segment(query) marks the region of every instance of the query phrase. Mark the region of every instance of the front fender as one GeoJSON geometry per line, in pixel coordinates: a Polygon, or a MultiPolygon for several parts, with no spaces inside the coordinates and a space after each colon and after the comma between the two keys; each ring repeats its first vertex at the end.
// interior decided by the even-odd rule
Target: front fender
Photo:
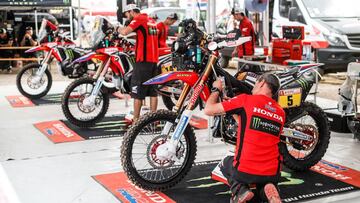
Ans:
{"type": "Polygon", "coordinates": [[[31,48],[25,51],[25,53],[31,53],[41,51],[48,51],[49,49],[49,48],[42,46],[38,46],[31,48]]]}
{"type": "Polygon", "coordinates": [[[197,73],[188,71],[173,71],[175,72],[170,72],[159,75],[143,83],[143,85],[158,85],[166,83],[172,81],[178,80],[182,81],[192,87],[193,87],[198,80],[199,79],[199,75],[197,73]]]}

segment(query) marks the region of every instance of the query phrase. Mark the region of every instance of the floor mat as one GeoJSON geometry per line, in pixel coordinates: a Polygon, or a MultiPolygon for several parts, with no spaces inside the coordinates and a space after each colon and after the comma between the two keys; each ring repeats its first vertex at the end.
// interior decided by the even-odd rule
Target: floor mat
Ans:
{"type": "MultiPolygon", "coordinates": [[[[48,121],[34,124],[35,127],[46,136],[54,143],[73,142],[94,139],[108,138],[115,137],[119,137],[123,135],[126,131],[129,123],[125,118],[125,114],[123,115],[117,115],[106,117],[95,126],[90,128],[80,128],[72,124],[66,120],[62,120],[48,121]]],[[[207,120],[203,118],[195,116],[195,118],[192,118],[190,123],[194,128],[198,129],[202,129],[207,128],[207,120]]]]}
{"type": "MultiPolygon", "coordinates": [[[[122,202],[197,202],[201,203],[206,202],[208,203],[217,202],[221,203],[229,201],[230,194],[227,186],[220,182],[215,181],[211,179],[210,174],[219,161],[211,161],[198,163],[194,166],[184,180],[175,187],[163,192],[152,192],[146,191],[134,186],[127,178],[123,172],[114,173],[94,176],[93,178],[102,185],[122,202]]],[[[285,168],[281,173],[281,180],[279,184],[281,197],[284,202],[293,202],[312,199],[349,191],[359,190],[360,184],[360,172],[335,164],[326,161],[322,161],[311,169],[306,172],[295,172],[285,168]],[[342,182],[345,180],[352,180],[352,183],[342,182]],[[349,172],[347,175],[339,171],[345,172],[349,172]],[[317,172],[323,170],[323,174],[317,172]],[[334,178],[343,176],[341,178],[334,178]]],[[[259,202],[256,196],[251,202],[259,202]]]]}
{"type": "Polygon", "coordinates": [[[127,130],[128,123],[125,119],[125,115],[117,115],[119,116],[106,117],[100,122],[96,124],[96,126],[89,128],[80,128],[70,123],[69,121],[65,120],[50,121],[37,123],[33,125],[53,142],[56,143],[71,142],[95,139],[118,137],[122,136],[127,130]]]}
{"type": "MultiPolygon", "coordinates": [[[[59,94],[49,94],[39,99],[30,99],[21,95],[10,96],[6,96],[6,98],[12,107],[27,107],[44,105],[61,104],[61,101],[62,93],[57,93],[59,94]]],[[[117,92],[111,95],[110,94],[110,98],[116,98],[121,99],[130,98],[129,95],[125,95],[117,92]]]]}

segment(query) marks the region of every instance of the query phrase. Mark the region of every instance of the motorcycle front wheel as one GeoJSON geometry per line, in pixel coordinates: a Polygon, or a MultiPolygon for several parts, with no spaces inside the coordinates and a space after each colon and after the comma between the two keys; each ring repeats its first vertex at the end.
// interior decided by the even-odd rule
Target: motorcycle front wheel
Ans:
{"type": "MultiPolygon", "coordinates": [[[[159,110],[159,111],[146,114],[128,130],[124,137],[121,152],[121,157],[122,165],[127,176],[134,184],[144,189],[153,191],[155,190],[162,191],[170,188],[174,186],[184,178],[191,168],[195,159],[197,147],[193,129],[189,126],[186,127],[184,134],[181,138],[176,150],[176,160],[173,159],[161,160],[157,157],[156,152],[157,148],[166,142],[167,136],[161,134],[166,122],[174,123],[177,116],[177,114],[173,112],[165,110],[159,110]]],[[[176,126],[173,126],[170,132],[174,131],[176,126]]]]}
{"type": "Polygon", "coordinates": [[[18,89],[21,94],[30,99],[38,99],[45,96],[49,91],[52,85],[52,77],[50,72],[47,68],[44,73],[41,77],[37,76],[37,72],[41,66],[40,64],[36,63],[31,63],[23,67],[17,75],[16,80],[16,84],[18,89]]]}
{"type": "Polygon", "coordinates": [[[65,116],[71,123],[79,127],[85,128],[94,126],[98,122],[103,119],[108,109],[109,105],[109,94],[105,93],[104,88],[101,88],[98,95],[96,97],[93,105],[85,105],[84,102],[91,94],[93,89],[95,86],[96,80],[91,78],[85,77],[74,81],[67,87],[63,95],[62,100],[62,109],[65,116]]]}
{"type": "Polygon", "coordinates": [[[302,106],[298,108],[294,109],[294,111],[302,111],[306,112],[305,116],[298,119],[287,126],[286,126],[307,134],[313,137],[313,141],[308,141],[300,140],[293,138],[283,137],[280,146],[280,151],[283,156],[283,161],[284,165],[291,169],[298,171],[304,171],[308,169],[320,161],[324,155],[328,147],[329,142],[330,138],[330,130],[328,118],[324,111],[319,107],[315,104],[308,102],[304,102],[302,106]]]}

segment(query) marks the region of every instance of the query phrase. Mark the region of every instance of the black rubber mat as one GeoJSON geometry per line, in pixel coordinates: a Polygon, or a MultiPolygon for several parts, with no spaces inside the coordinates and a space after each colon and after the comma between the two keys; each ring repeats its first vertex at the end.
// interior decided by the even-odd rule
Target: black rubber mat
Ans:
{"type": "Polygon", "coordinates": [[[119,137],[123,135],[126,131],[129,124],[125,119],[125,114],[123,115],[115,115],[117,116],[106,117],[98,123],[94,127],[86,128],[80,128],[72,124],[67,120],[61,120],[67,127],[78,134],[78,135],[86,140],[93,139],[107,138],[114,137],[119,137]]]}
{"type": "MultiPolygon", "coordinates": [[[[292,202],[311,199],[348,191],[357,190],[358,188],[349,184],[342,182],[321,174],[312,171],[302,172],[295,172],[283,167],[281,180],[279,184],[281,197],[284,202],[292,202]]],[[[230,196],[229,187],[219,182],[214,181],[210,178],[210,174],[213,169],[217,165],[218,161],[203,163],[198,164],[192,168],[185,181],[183,181],[175,187],[163,193],[177,202],[220,202],[218,203],[229,202],[230,196]]],[[[250,202],[261,202],[259,198],[257,196],[250,202]]]]}

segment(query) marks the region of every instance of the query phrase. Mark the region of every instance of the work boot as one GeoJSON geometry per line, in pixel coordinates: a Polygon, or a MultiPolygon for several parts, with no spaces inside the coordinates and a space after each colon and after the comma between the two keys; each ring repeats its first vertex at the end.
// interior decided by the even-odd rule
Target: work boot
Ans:
{"type": "Polygon", "coordinates": [[[269,203],[281,203],[281,199],[277,189],[274,184],[270,183],[269,183],[264,186],[264,192],[267,199],[269,203]]]}
{"type": "Polygon", "coordinates": [[[252,199],[254,195],[254,194],[247,186],[243,185],[241,185],[238,191],[237,191],[235,195],[234,193],[230,200],[230,203],[244,203],[252,199]]]}

